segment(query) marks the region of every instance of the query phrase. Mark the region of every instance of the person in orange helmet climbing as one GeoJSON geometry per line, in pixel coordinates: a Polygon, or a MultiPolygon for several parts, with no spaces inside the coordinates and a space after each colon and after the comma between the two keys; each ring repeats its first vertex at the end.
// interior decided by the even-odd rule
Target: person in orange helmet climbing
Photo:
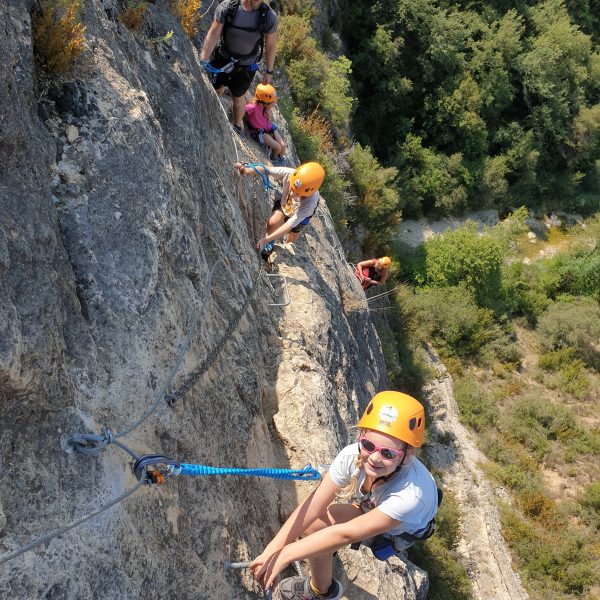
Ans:
{"type": "Polygon", "coordinates": [[[264,145],[273,152],[271,160],[274,166],[285,166],[285,154],[286,146],[284,141],[278,130],[277,125],[272,122],[273,110],[277,101],[277,94],[275,88],[269,84],[257,84],[253,100],[246,105],[246,110],[245,119],[250,136],[256,141],[264,145]]]}
{"type": "Polygon", "coordinates": [[[274,240],[281,238],[287,234],[287,242],[295,242],[301,230],[308,225],[318,206],[320,200],[319,189],[325,177],[325,171],[319,163],[313,162],[305,163],[296,168],[282,167],[267,167],[263,165],[249,167],[238,161],[233,165],[241,176],[254,175],[261,175],[265,177],[270,177],[283,183],[282,195],[276,198],[272,208],[272,212],[266,224],[266,235],[257,242],[257,246],[261,251],[263,258],[267,258],[272,251],[274,240]]]}
{"type": "Polygon", "coordinates": [[[385,256],[378,259],[374,258],[369,260],[362,261],[356,265],[355,273],[360,282],[364,290],[368,289],[373,286],[380,285],[384,285],[388,278],[392,261],[390,257],[385,256]]]}
{"type": "Polygon", "coordinates": [[[273,587],[280,572],[295,561],[308,558],[311,569],[310,577],[297,576],[284,579],[278,584],[281,600],[339,600],[343,593],[342,585],[334,579],[332,561],[335,551],[348,544],[361,543],[369,547],[377,558],[384,560],[431,535],[441,495],[431,474],[415,455],[424,442],[425,416],[422,404],[409,395],[395,391],[384,391],[373,396],[358,424],[358,441],[345,447],[336,457],[317,489],[300,504],[259,556],[251,562],[250,568],[256,580],[266,589],[273,587]],[[337,498],[351,500],[351,504],[334,502],[337,498]]]}

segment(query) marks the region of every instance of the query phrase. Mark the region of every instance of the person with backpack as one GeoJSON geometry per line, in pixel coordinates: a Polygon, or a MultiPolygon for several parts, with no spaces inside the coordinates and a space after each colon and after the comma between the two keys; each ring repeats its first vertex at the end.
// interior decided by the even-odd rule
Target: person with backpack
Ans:
{"type": "Polygon", "coordinates": [[[385,284],[389,276],[390,267],[392,262],[390,257],[385,256],[378,259],[375,258],[359,262],[355,269],[355,274],[361,283],[362,288],[366,290],[374,286],[385,284]]]}
{"type": "Polygon", "coordinates": [[[266,178],[271,177],[282,182],[283,186],[282,194],[276,197],[272,208],[272,212],[266,224],[266,235],[257,242],[257,248],[261,250],[262,256],[266,261],[272,251],[274,240],[287,235],[287,242],[295,242],[302,228],[308,225],[318,206],[320,200],[319,189],[324,180],[325,172],[320,163],[312,162],[305,163],[296,168],[282,167],[267,167],[263,165],[248,166],[237,161],[234,166],[241,176],[256,175],[266,178]]]}
{"type": "Polygon", "coordinates": [[[201,64],[208,65],[207,70],[224,69],[213,75],[213,84],[218,94],[222,94],[226,85],[229,89],[233,99],[233,124],[238,132],[243,133],[243,117],[245,110],[244,95],[250,87],[264,51],[266,64],[266,70],[263,76],[263,84],[271,83],[276,52],[277,30],[277,17],[273,10],[262,0],[224,0],[217,6],[213,21],[205,39],[200,55],[201,64]]]}
{"type": "Polygon", "coordinates": [[[275,88],[269,84],[258,84],[255,91],[255,95],[252,101],[246,105],[245,121],[252,139],[266,146],[272,153],[271,160],[274,166],[285,166],[285,153],[286,147],[277,127],[271,120],[273,110],[277,101],[277,96],[275,88]]]}
{"type": "Polygon", "coordinates": [[[377,559],[384,560],[431,536],[441,496],[433,477],[416,455],[424,441],[425,417],[423,406],[413,397],[397,391],[386,391],[376,394],[370,401],[358,424],[358,441],[345,447],[336,457],[318,487],[296,509],[263,551],[249,566],[256,580],[266,589],[274,587],[278,574],[295,561],[308,558],[311,570],[310,577],[297,576],[284,579],[278,584],[281,600],[339,600],[343,594],[342,584],[333,578],[333,555],[340,548],[349,544],[356,548],[361,544],[370,548],[377,559]],[[336,497],[350,503],[335,503],[336,497]]]}

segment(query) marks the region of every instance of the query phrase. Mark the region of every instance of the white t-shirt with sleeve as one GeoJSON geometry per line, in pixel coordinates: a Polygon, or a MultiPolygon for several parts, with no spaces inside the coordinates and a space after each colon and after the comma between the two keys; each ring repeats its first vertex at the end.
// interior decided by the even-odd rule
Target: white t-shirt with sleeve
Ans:
{"type": "Polygon", "coordinates": [[[281,202],[281,209],[287,218],[286,223],[291,224],[293,229],[307,217],[312,217],[316,210],[320,197],[318,192],[306,197],[293,198],[289,193],[290,189],[290,178],[295,169],[287,167],[269,167],[269,174],[274,180],[282,181],[283,187],[281,202]]]}
{"type": "MultiPolygon", "coordinates": [[[[437,486],[430,472],[416,457],[409,466],[404,467],[386,482],[376,487],[371,494],[364,494],[360,491],[366,476],[364,469],[360,469],[355,494],[364,512],[377,508],[390,517],[401,522],[401,525],[387,532],[386,535],[395,536],[405,532],[415,534],[422,532],[437,513],[437,486]]],[[[359,453],[358,442],[344,448],[336,457],[330,467],[329,474],[335,485],[343,487],[349,484],[356,468],[356,459],[359,453]]]]}

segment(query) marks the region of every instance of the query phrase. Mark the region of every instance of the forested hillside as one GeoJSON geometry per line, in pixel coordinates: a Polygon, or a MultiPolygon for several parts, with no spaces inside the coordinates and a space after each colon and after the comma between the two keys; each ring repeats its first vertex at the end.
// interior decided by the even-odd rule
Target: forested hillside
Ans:
{"type": "Polygon", "coordinates": [[[397,184],[406,214],[461,211],[465,209],[520,204],[573,211],[597,209],[600,188],[600,56],[597,45],[599,21],[598,5],[587,0],[527,2],[454,2],[427,0],[393,0],[373,3],[361,0],[343,8],[343,35],[352,64],[353,87],[358,100],[352,124],[357,140],[371,147],[383,164],[399,168],[397,184]]]}

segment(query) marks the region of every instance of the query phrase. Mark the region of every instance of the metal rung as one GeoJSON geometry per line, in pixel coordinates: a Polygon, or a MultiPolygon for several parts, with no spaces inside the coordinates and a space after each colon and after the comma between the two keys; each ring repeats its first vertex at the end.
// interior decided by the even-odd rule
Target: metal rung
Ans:
{"type": "MultiPolygon", "coordinates": [[[[224,569],[226,570],[245,569],[250,565],[250,561],[243,562],[224,562],[224,569]]],[[[265,600],[272,600],[272,590],[270,589],[265,591],[265,600]]]]}
{"type": "Polygon", "coordinates": [[[291,299],[288,286],[287,279],[286,275],[266,273],[267,277],[271,278],[276,277],[283,279],[284,287],[284,294],[287,299],[285,303],[269,303],[269,306],[286,306],[291,303],[291,299]]]}

